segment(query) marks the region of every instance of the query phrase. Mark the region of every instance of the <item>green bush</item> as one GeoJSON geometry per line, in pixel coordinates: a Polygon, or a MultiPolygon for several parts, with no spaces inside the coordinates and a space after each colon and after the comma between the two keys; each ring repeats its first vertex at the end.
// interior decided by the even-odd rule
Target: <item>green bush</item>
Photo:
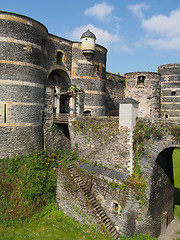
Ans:
{"type": "Polygon", "coordinates": [[[1,171],[4,173],[0,180],[1,199],[0,206],[1,210],[0,217],[0,222],[8,223],[20,220],[20,221],[26,218],[32,216],[36,212],[42,209],[44,206],[53,201],[55,201],[55,196],[57,177],[57,155],[53,153],[49,156],[44,152],[42,152],[37,154],[24,156],[16,156],[10,159],[2,160],[0,165],[1,171]]]}

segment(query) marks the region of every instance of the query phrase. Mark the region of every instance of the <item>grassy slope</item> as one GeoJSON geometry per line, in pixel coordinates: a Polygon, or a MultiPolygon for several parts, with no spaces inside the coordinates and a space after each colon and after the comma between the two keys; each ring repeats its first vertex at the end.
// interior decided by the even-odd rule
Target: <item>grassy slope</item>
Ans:
{"type": "MultiPolygon", "coordinates": [[[[25,223],[16,227],[4,227],[0,225],[0,239],[7,240],[20,240],[24,239],[28,240],[50,240],[48,239],[54,240],[58,239],[65,240],[94,240],[92,239],[104,240],[111,239],[106,236],[97,232],[95,228],[83,225],[76,221],[72,218],[67,217],[63,212],[58,210],[54,207],[53,211],[46,211],[51,212],[42,217],[37,217],[29,223],[25,223]]],[[[180,158],[180,149],[175,149],[173,156],[174,173],[175,187],[175,204],[176,202],[175,211],[175,215],[180,218],[180,158]]],[[[129,239],[156,239],[154,238],[137,236],[129,239]]]]}
{"type": "Polygon", "coordinates": [[[177,217],[180,218],[180,149],[175,149],[173,155],[173,160],[174,174],[174,178],[175,194],[175,208],[174,212],[177,217]]]}
{"type": "Polygon", "coordinates": [[[110,239],[112,238],[107,238],[102,234],[96,231],[95,227],[84,225],[67,216],[61,211],[60,212],[55,206],[53,210],[48,214],[46,214],[43,218],[32,220],[28,223],[15,227],[0,228],[0,239],[7,240],[43,240],[60,240],[58,239],[65,240],[92,240],[96,239],[101,240],[110,239]]]}

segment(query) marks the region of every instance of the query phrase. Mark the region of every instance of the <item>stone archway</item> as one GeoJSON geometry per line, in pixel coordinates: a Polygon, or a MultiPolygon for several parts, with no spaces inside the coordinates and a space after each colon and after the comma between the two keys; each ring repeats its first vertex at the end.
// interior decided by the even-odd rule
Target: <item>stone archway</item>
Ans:
{"type": "Polygon", "coordinates": [[[150,198],[149,201],[149,211],[153,222],[155,235],[158,236],[159,234],[164,232],[168,225],[174,218],[174,214],[173,210],[174,204],[174,187],[173,168],[172,155],[175,148],[173,147],[172,147],[164,149],[162,152],[160,152],[156,159],[153,170],[151,186],[150,198]]]}
{"type": "Polygon", "coordinates": [[[67,72],[61,69],[55,69],[49,74],[48,81],[48,85],[51,89],[51,98],[53,101],[53,110],[52,108],[53,113],[68,113],[69,111],[69,101],[70,97],[67,93],[68,88],[71,86],[71,82],[67,72]]]}
{"type": "Polygon", "coordinates": [[[69,149],[71,145],[68,124],[69,100],[71,96],[66,92],[71,85],[71,81],[68,73],[64,67],[58,66],[52,68],[50,74],[49,72],[48,79],[46,84],[45,101],[45,105],[44,138],[44,148],[47,152],[51,152],[57,149],[69,149]],[[62,118],[64,122],[60,121],[59,122],[61,111],[63,114],[62,118]],[[68,115],[66,116],[63,115],[68,115]]]}
{"type": "Polygon", "coordinates": [[[172,136],[168,136],[165,141],[165,139],[153,142],[155,143],[150,146],[146,146],[144,157],[140,160],[140,164],[147,176],[146,180],[147,184],[147,188],[146,195],[148,203],[147,204],[147,210],[145,214],[145,218],[149,220],[148,225],[146,220],[141,222],[142,232],[148,233],[157,237],[164,232],[168,225],[174,218],[174,189],[173,166],[172,157],[174,149],[180,147],[180,143],[172,136]]]}

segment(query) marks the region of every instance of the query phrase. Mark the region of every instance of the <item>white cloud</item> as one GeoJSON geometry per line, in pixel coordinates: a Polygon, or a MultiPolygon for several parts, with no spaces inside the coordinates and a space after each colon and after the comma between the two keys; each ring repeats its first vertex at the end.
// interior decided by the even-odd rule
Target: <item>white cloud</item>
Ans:
{"type": "Polygon", "coordinates": [[[113,50],[120,52],[124,52],[132,54],[133,52],[133,51],[128,45],[121,43],[117,45],[116,43],[116,46],[113,47],[113,50]]]}
{"type": "Polygon", "coordinates": [[[141,41],[136,44],[137,46],[142,47],[140,46],[145,45],[153,47],[155,49],[161,50],[164,51],[180,51],[180,37],[175,37],[171,39],[169,38],[160,38],[154,39],[152,38],[141,41]]]}
{"type": "Polygon", "coordinates": [[[142,19],[141,24],[142,28],[146,31],[146,38],[141,40],[136,44],[140,46],[145,45],[146,45],[150,46],[155,49],[167,51],[168,50],[172,50],[179,51],[180,49],[180,8],[170,12],[169,16],[163,15],[152,16],[151,18],[147,19],[142,19]]]}
{"type": "Polygon", "coordinates": [[[87,8],[84,13],[85,16],[91,16],[95,17],[100,20],[104,20],[107,16],[110,16],[114,8],[114,6],[113,5],[109,5],[103,2],[103,3],[96,4],[92,7],[91,8],[87,8]]]}
{"type": "Polygon", "coordinates": [[[90,31],[94,33],[97,39],[97,43],[102,45],[103,46],[107,48],[109,48],[111,44],[115,42],[119,42],[120,41],[120,37],[116,34],[113,34],[109,32],[106,30],[101,29],[96,27],[91,24],[87,24],[89,25],[78,27],[77,27],[70,33],[68,35],[71,39],[80,41],[80,38],[83,33],[89,29],[90,31]]]}
{"type": "Polygon", "coordinates": [[[143,20],[142,23],[142,27],[146,30],[159,35],[170,36],[175,36],[180,35],[180,8],[178,8],[178,9],[171,12],[169,16],[161,15],[154,16],[147,20],[143,20]]]}
{"type": "Polygon", "coordinates": [[[128,5],[128,8],[131,12],[132,10],[132,13],[140,19],[144,18],[144,14],[142,10],[144,9],[148,9],[149,7],[150,6],[146,3],[145,2],[138,4],[128,5]]]}

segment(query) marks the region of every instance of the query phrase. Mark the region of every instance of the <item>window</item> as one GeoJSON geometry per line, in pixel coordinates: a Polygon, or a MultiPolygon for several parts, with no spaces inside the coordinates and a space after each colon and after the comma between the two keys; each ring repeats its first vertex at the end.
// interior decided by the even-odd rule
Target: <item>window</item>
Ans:
{"type": "Polygon", "coordinates": [[[83,112],[83,116],[91,116],[91,111],[89,110],[87,110],[83,112]]]}
{"type": "Polygon", "coordinates": [[[165,114],[165,118],[169,118],[169,115],[167,114],[165,114]]]}
{"type": "Polygon", "coordinates": [[[115,202],[113,202],[113,211],[117,213],[118,213],[119,208],[119,204],[115,202]]]}
{"type": "Polygon", "coordinates": [[[139,86],[140,85],[144,85],[145,80],[145,76],[139,76],[137,80],[137,85],[139,86]]]}
{"type": "Polygon", "coordinates": [[[60,65],[62,64],[63,54],[61,51],[58,51],[57,54],[57,64],[61,64],[60,65]]]}
{"type": "Polygon", "coordinates": [[[176,95],[176,91],[171,91],[171,96],[175,96],[176,95]]]}
{"type": "Polygon", "coordinates": [[[6,104],[4,104],[4,123],[8,122],[7,121],[6,116],[7,113],[6,104]]]}

